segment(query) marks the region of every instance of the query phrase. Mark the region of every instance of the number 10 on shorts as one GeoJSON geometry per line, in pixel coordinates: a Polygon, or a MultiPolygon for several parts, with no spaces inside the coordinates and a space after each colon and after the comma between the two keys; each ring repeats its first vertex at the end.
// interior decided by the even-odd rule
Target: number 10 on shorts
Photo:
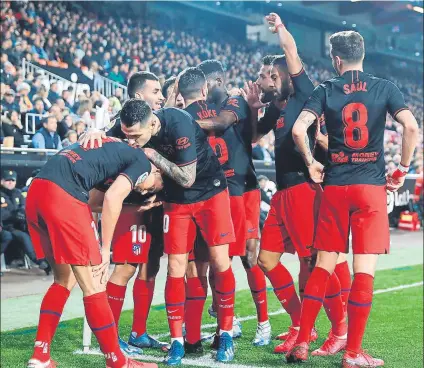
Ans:
{"type": "Polygon", "coordinates": [[[145,243],[147,238],[147,234],[146,227],[145,225],[141,225],[137,226],[138,225],[132,225],[130,228],[130,229],[132,236],[132,242],[133,244],[138,242],[141,243],[145,243]]]}

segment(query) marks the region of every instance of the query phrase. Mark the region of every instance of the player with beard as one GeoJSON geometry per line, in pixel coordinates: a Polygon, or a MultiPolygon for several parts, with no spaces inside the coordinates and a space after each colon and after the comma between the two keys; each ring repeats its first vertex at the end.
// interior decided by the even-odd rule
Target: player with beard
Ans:
{"type": "MultiPolygon", "coordinates": [[[[363,37],[353,30],[333,34],[330,38],[332,63],[338,75],[317,87],[305,105],[293,128],[293,137],[308,169],[310,176],[315,183],[324,182],[325,186],[313,248],[318,250],[317,263],[307,284],[302,305],[301,325],[296,344],[286,356],[288,362],[301,362],[307,360],[310,332],[329,288],[339,252],[347,252],[349,233],[352,232],[352,242],[354,277],[348,303],[348,329],[346,349],[342,361],[343,368],[384,366],[384,360],[374,358],[362,350],[362,341],[372,305],[374,275],[379,254],[388,254],[390,245],[386,190],[396,191],[403,185],[418,139],[418,124],[405,102],[400,90],[391,82],[362,72],[365,50],[363,37]],[[402,153],[401,162],[396,170],[386,177],[384,157],[384,132],[387,112],[403,126],[402,153]],[[326,168],[312,156],[307,131],[313,122],[324,113],[329,135],[329,163],[326,168]]],[[[340,293],[340,284],[332,293],[340,293]]]]}
{"type": "MultiPolygon", "coordinates": [[[[241,180],[237,185],[242,186],[245,214],[247,226],[246,237],[246,254],[241,257],[257,312],[258,320],[256,335],[253,344],[258,345],[268,345],[271,334],[271,328],[268,315],[267,306],[266,283],[264,274],[257,264],[257,251],[259,235],[260,201],[260,192],[252,159],[253,124],[251,120],[250,109],[245,99],[240,96],[229,96],[226,87],[225,71],[221,63],[217,60],[208,60],[203,62],[198,66],[203,72],[207,80],[208,95],[206,100],[220,106],[220,114],[216,117],[197,121],[203,130],[212,132],[217,135],[221,134],[232,126],[237,137],[237,143],[230,143],[241,147],[242,142],[244,147],[244,152],[239,155],[241,159],[249,161],[249,166],[243,166],[244,171],[241,175],[241,180]]],[[[241,336],[241,325],[235,320],[235,325],[240,331],[239,336],[241,336]]],[[[228,145],[228,150],[232,150],[234,146],[228,145]]]]}
{"type": "MultiPolygon", "coordinates": [[[[292,277],[288,271],[280,262],[281,255],[286,251],[297,252],[305,274],[308,275],[313,266],[313,258],[310,249],[313,239],[318,206],[322,189],[310,180],[302,158],[296,150],[291,135],[291,129],[304,104],[313,90],[313,85],[305,72],[301,61],[298,55],[295,41],[282,23],[280,18],[275,12],[266,17],[273,33],[278,33],[281,47],[286,55],[274,58],[272,65],[271,78],[274,83],[277,99],[285,102],[277,121],[265,120],[266,124],[258,124],[257,135],[267,134],[272,128],[275,134],[277,187],[279,191],[273,196],[270,212],[264,226],[258,262],[271,282],[277,297],[290,316],[292,321],[289,332],[285,337],[285,342],[275,348],[275,353],[286,353],[293,345],[299,332],[300,314],[300,302],[295,290],[292,277]]],[[[343,310],[336,310],[342,314],[329,318],[338,327],[337,334],[345,327],[343,310]]],[[[309,132],[314,139],[317,129],[313,126],[309,132]]],[[[301,284],[306,284],[301,274],[301,284]]]]}
{"type": "Polygon", "coordinates": [[[208,246],[210,263],[216,277],[216,293],[222,296],[218,305],[220,335],[218,351],[216,355],[216,361],[226,362],[234,359],[234,349],[232,335],[232,325],[234,314],[235,281],[230,261],[228,244],[235,241],[234,232],[230,211],[230,201],[225,176],[218,161],[207,141],[207,136],[188,113],[176,108],[165,108],[151,114],[147,111],[145,102],[133,98],[126,102],[121,112],[121,128],[131,143],[141,146],[148,144],[149,148],[144,150],[149,159],[163,172],[164,184],[164,220],[163,224],[165,251],[168,255],[168,273],[165,291],[165,300],[171,336],[171,347],[165,360],[166,365],[180,365],[184,352],[183,325],[185,301],[185,278],[188,254],[193,249],[197,224],[208,246]]]}
{"type": "MultiPolygon", "coordinates": [[[[154,293],[155,279],[159,269],[160,259],[163,254],[163,239],[161,227],[155,225],[163,223],[163,211],[161,207],[153,208],[145,213],[138,212],[138,207],[144,205],[145,197],[138,196],[131,198],[131,203],[126,201],[119,219],[113,244],[113,260],[115,267],[107,285],[108,298],[117,326],[119,321],[125,297],[128,282],[138,270],[138,274],[133,287],[134,308],[133,313],[133,322],[128,344],[120,338],[120,346],[127,355],[140,354],[140,350],[130,347],[145,348],[153,348],[164,349],[168,344],[159,341],[147,334],[146,325],[154,293]],[[152,246],[148,247],[146,242],[132,242],[133,234],[132,230],[135,225],[142,230],[142,225],[146,226],[146,239],[152,240],[152,246]],[[148,249],[148,256],[147,261],[145,253],[148,249]],[[122,229],[127,229],[126,234],[122,229]]],[[[164,101],[159,80],[155,75],[149,72],[139,72],[132,75],[127,85],[129,97],[145,100],[154,111],[160,109],[164,101]]],[[[120,119],[118,113],[105,128],[105,132],[90,130],[82,138],[81,143],[84,147],[93,145],[102,136],[109,136],[119,138],[126,138],[121,129],[120,119]]],[[[147,202],[152,203],[155,197],[150,197],[147,202]]],[[[145,239],[143,234],[140,239],[145,239]]],[[[101,139],[97,144],[101,145],[101,139]]]]}

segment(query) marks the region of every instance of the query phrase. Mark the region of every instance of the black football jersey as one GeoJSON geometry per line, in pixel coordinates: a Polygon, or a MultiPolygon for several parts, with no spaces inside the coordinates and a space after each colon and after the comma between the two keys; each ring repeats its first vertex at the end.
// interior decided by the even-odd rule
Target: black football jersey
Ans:
{"type": "Polygon", "coordinates": [[[407,108],[402,94],[398,88],[391,82],[357,70],[346,72],[341,76],[329,80],[318,86],[305,105],[305,110],[312,112],[317,116],[324,115],[329,138],[328,164],[325,171],[324,184],[331,185],[339,185],[362,184],[385,185],[384,133],[387,111],[395,118],[398,113],[407,108]]]}
{"type": "MultiPolygon", "coordinates": [[[[208,140],[221,165],[228,183],[229,192],[231,196],[241,196],[244,192],[246,181],[250,168],[250,161],[243,139],[233,125],[223,132],[218,134],[208,136],[208,140]]],[[[219,110],[215,104],[204,101],[197,101],[184,108],[194,119],[199,120],[207,119],[215,117],[219,114],[219,110]]]]}
{"type": "Polygon", "coordinates": [[[102,147],[92,149],[83,147],[76,143],[60,151],[45,164],[36,178],[42,178],[54,182],[71,195],[77,199],[84,202],[88,202],[89,191],[94,188],[103,185],[106,180],[110,178],[115,178],[119,175],[124,175],[130,182],[133,188],[140,181],[144,180],[151,173],[151,165],[143,151],[139,148],[133,147],[122,141],[116,138],[105,138],[102,147]]]}

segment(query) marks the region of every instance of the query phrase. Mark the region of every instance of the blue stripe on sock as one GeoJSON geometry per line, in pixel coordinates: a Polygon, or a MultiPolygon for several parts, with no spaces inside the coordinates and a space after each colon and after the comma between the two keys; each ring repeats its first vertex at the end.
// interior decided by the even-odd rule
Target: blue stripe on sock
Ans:
{"type": "Polygon", "coordinates": [[[255,291],[257,290],[251,290],[252,293],[260,293],[266,291],[266,287],[262,289],[255,291]]]}
{"type": "Polygon", "coordinates": [[[49,310],[40,310],[40,314],[52,314],[58,316],[60,319],[61,315],[61,314],[57,312],[49,310]]]}
{"type": "Polygon", "coordinates": [[[341,295],[341,292],[339,292],[339,293],[331,295],[325,296],[326,299],[328,299],[336,297],[341,295]]]}
{"type": "Polygon", "coordinates": [[[313,296],[305,294],[304,294],[303,298],[309,299],[321,302],[322,303],[323,303],[323,299],[318,297],[313,296]]]}
{"type": "Polygon", "coordinates": [[[232,291],[228,292],[221,292],[217,290],[215,292],[218,294],[223,295],[227,295],[234,294],[235,290],[234,288],[232,291]]]}
{"type": "Polygon", "coordinates": [[[291,282],[290,283],[277,288],[274,288],[274,292],[277,291],[287,288],[293,285],[294,284],[293,281],[291,282]]]}
{"type": "Polygon", "coordinates": [[[186,300],[205,300],[207,299],[206,295],[205,297],[187,297],[186,300]]]}
{"type": "Polygon", "coordinates": [[[115,324],[115,322],[112,322],[111,324],[104,326],[96,328],[92,328],[92,331],[95,332],[107,329],[113,327],[115,324]]]}
{"type": "Polygon", "coordinates": [[[350,300],[349,299],[348,303],[355,306],[363,307],[367,307],[372,305],[372,302],[364,303],[355,302],[350,300]]]}
{"type": "Polygon", "coordinates": [[[181,303],[166,304],[166,307],[175,307],[184,306],[185,302],[181,302],[181,303]]]}

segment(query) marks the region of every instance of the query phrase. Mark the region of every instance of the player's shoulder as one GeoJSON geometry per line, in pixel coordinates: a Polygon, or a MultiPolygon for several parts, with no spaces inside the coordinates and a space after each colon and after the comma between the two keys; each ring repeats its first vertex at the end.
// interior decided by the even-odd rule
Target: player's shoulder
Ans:
{"type": "Polygon", "coordinates": [[[165,107],[154,112],[154,113],[159,119],[162,123],[165,122],[167,126],[169,126],[170,127],[179,123],[190,122],[194,119],[192,117],[187,111],[174,107],[165,107]]]}

